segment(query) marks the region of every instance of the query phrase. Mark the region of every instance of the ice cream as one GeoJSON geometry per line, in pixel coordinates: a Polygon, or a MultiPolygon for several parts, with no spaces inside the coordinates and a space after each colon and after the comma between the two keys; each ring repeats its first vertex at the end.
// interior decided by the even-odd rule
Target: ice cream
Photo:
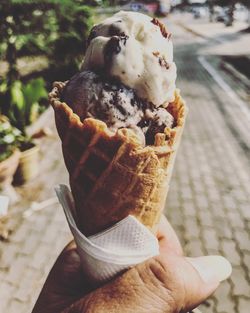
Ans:
{"type": "Polygon", "coordinates": [[[120,128],[131,128],[137,135],[143,145],[145,145],[145,137],[147,144],[153,144],[155,134],[163,131],[165,127],[172,127],[174,118],[165,108],[155,108],[152,103],[142,100],[135,94],[134,90],[116,81],[108,80],[101,76],[91,71],[83,71],[73,76],[67,84],[62,95],[62,100],[65,101],[82,120],[88,117],[96,118],[105,122],[110,129],[115,132],[120,128]]]}
{"type": "Polygon", "coordinates": [[[174,97],[176,74],[176,67],[173,61],[173,47],[170,33],[167,32],[165,26],[155,19],[140,13],[121,11],[93,28],[89,37],[89,44],[84,61],[82,66],[82,70],[89,70],[98,71],[104,73],[109,77],[115,77],[125,85],[134,89],[137,96],[150,102],[156,107],[161,105],[166,106],[167,103],[173,101],[174,97]]]}
{"type": "Polygon", "coordinates": [[[133,12],[120,12],[93,28],[90,34],[88,47],[81,71],[67,82],[56,82],[49,98],[55,112],[56,125],[62,144],[63,155],[70,179],[70,184],[75,204],[76,223],[83,234],[92,235],[104,230],[129,215],[132,215],[155,233],[163,209],[168,190],[177,149],[180,141],[188,109],[175,86],[176,73],[170,36],[163,25],[158,20],[133,12]]]}
{"type": "Polygon", "coordinates": [[[143,145],[154,143],[155,134],[163,132],[166,127],[172,128],[175,120],[167,110],[168,103],[174,100],[176,73],[176,67],[173,61],[173,48],[170,35],[158,20],[139,13],[121,11],[102,23],[93,27],[88,40],[88,46],[82,67],[82,71],[70,79],[63,93],[62,98],[83,121],[87,117],[97,118],[105,122],[109,128],[115,132],[120,128],[130,128],[134,130],[143,145]]]}

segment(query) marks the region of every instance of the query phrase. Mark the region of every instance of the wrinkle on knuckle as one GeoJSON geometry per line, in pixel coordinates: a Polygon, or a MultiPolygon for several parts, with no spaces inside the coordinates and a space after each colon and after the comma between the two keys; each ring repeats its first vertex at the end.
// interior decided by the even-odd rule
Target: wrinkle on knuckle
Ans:
{"type": "Polygon", "coordinates": [[[159,292],[159,297],[166,301],[168,305],[172,308],[173,312],[178,312],[178,309],[182,304],[184,300],[182,287],[179,281],[178,275],[175,270],[172,269],[171,266],[167,266],[159,257],[152,258],[147,264],[152,277],[152,281],[155,286],[159,292]]]}
{"type": "Polygon", "coordinates": [[[163,264],[163,263],[160,259],[156,257],[156,258],[151,259],[147,264],[149,270],[158,283],[160,283],[164,285],[166,284],[166,281],[168,274],[167,270],[163,264]]]}

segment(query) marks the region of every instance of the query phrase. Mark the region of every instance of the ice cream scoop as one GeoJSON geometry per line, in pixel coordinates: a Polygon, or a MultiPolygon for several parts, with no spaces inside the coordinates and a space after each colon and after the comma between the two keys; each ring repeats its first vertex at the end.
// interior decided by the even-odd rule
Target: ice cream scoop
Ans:
{"type": "Polygon", "coordinates": [[[90,70],[96,72],[102,72],[108,77],[116,78],[126,86],[134,89],[137,96],[150,102],[156,107],[161,106],[166,106],[169,102],[174,101],[175,84],[176,76],[176,67],[173,61],[173,48],[170,33],[167,32],[165,27],[157,20],[140,13],[122,11],[105,20],[103,23],[94,26],[90,34],[85,58],[82,66],[82,70],[90,70]]]}
{"type": "Polygon", "coordinates": [[[110,130],[114,132],[121,128],[131,128],[137,135],[143,145],[148,144],[153,144],[155,134],[164,131],[165,127],[173,127],[174,117],[164,108],[155,108],[150,102],[140,99],[135,93],[133,89],[127,87],[121,83],[113,80],[108,80],[100,75],[90,71],[84,71],[76,74],[71,78],[64,89],[62,96],[62,101],[66,102],[79,117],[82,121],[89,116],[100,120],[106,123],[110,130]]]}
{"type": "Polygon", "coordinates": [[[93,117],[101,120],[105,122],[111,130],[116,130],[123,127],[129,127],[132,125],[137,125],[143,116],[142,105],[143,107],[143,102],[135,95],[133,90],[126,87],[120,83],[105,80],[99,75],[90,71],[85,71],[78,73],[71,78],[67,84],[63,94],[63,100],[70,105],[73,110],[82,120],[87,117],[93,117]]]}

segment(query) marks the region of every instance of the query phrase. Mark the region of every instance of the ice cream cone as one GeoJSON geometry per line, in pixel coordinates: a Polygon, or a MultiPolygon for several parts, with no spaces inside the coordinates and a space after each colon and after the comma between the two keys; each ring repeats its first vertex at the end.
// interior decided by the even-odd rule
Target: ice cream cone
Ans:
{"type": "Polygon", "coordinates": [[[57,129],[62,142],[62,148],[65,162],[70,178],[70,184],[75,203],[78,225],[84,234],[88,236],[103,230],[131,214],[154,232],[157,228],[167,195],[172,171],[177,150],[183,129],[187,112],[185,103],[176,89],[175,101],[169,104],[167,109],[175,117],[175,124],[173,128],[166,128],[164,133],[156,133],[154,145],[143,147],[133,131],[126,128],[118,130],[115,134],[109,130],[104,122],[91,118],[86,118],[82,122],[67,104],[60,101],[60,95],[66,83],[57,82],[49,96],[50,102],[54,109],[57,129]]]}

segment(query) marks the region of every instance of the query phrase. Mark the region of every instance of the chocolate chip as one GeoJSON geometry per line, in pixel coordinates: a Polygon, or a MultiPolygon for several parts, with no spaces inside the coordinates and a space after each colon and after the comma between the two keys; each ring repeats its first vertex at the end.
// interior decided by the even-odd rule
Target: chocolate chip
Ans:
{"type": "Polygon", "coordinates": [[[120,35],[120,39],[121,41],[124,45],[125,46],[127,41],[129,37],[130,36],[127,36],[124,32],[120,35]]]}
{"type": "Polygon", "coordinates": [[[119,36],[121,34],[121,30],[117,25],[113,24],[109,27],[109,35],[112,36],[119,36]]]}
{"type": "Polygon", "coordinates": [[[158,57],[160,54],[160,52],[158,51],[156,51],[152,53],[154,56],[158,57]]]}
{"type": "Polygon", "coordinates": [[[154,24],[159,27],[163,37],[167,39],[170,39],[171,37],[171,33],[168,32],[164,24],[160,22],[157,18],[154,18],[150,21],[154,24]]]}
{"type": "MultiPolygon", "coordinates": [[[[120,104],[117,102],[116,107],[121,113],[122,115],[127,116],[128,114],[128,113],[124,107],[120,104]]],[[[119,101],[119,97],[117,97],[117,101],[119,101]]]]}
{"type": "Polygon", "coordinates": [[[159,57],[159,65],[162,67],[166,67],[164,68],[169,69],[170,65],[168,63],[165,59],[164,57],[159,57]]]}
{"type": "Polygon", "coordinates": [[[123,33],[122,34],[118,36],[114,36],[110,38],[110,39],[106,45],[104,51],[104,59],[108,66],[111,61],[114,54],[118,54],[121,50],[121,45],[122,43],[125,47],[127,41],[129,37],[123,33]]]}
{"type": "Polygon", "coordinates": [[[121,50],[120,41],[119,37],[112,37],[108,42],[105,47],[104,52],[104,57],[106,62],[110,63],[114,54],[118,54],[121,50]]]}
{"type": "Polygon", "coordinates": [[[143,119],[139,122],[138,126],[142,128],[147,127],[149,126],[150,122],[151,121],[147,119],[143,119]]]}
{"type": "Polygon", "coordinates": [[[170,66],[167,61],[166,61],[164,56],[160,56],[160,53],[158,52],[153,52],[153,55],[157,57],[158,59],[159,65],[162,67],[166,67],[164,68],[169,69],[170,66]]]}

